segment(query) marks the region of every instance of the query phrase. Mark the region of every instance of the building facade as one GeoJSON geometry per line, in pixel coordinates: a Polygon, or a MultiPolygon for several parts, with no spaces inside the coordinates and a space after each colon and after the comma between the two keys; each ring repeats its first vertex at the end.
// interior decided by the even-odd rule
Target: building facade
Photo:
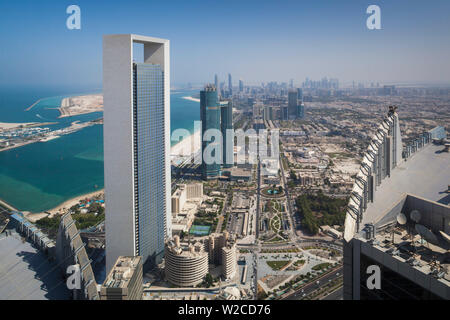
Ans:
{"type": "Polygon", "coordinates": [[[297,117],[298,94],[296,90],[289,90],[288,93],[288,113],[289,117],[297,117]]]}
{"type": "Polygon", "coordinates": [[[208,261],[208,253],[204,251],[204,247],[202,243],[197,243],[194,245],[182,245],[178,236],[174,236],[174,238],[168,241],[165,248],[165,273],[167,280],[175,286],[184,287],[191,287],[197,285],[202,282],[209,270],[208,261]]]}
{"type": "Polygon", "coordinates": [[[214,161],[211,163],[205,162],[205,154],[209,155],[213,158],[217,157],[221,159],[223,154],[217,155],[216,152],[222,153],[222,147],[221,145],[222,141],[211,141],[206,141],[205,134],[208,130],[218,130],[215,132],[221,132],[221,105],[219,104],[217,92],[215,87],[211,85],[207,85],[200,93],[200,118],[202,122],[202,153],[203,159],[201,167],[202,177],[205,180],[215,178],[220,175],[220,168],[221,164],[214,161]]]}
{"type": "Polygon", "coordinates": [[[163,255],[165,239],[171,236],[171,207],[170,142],[170,85],[169,44],[168,40],[128,34],[103,36],[103,66],[104,116],[104,151],[106,218],[106,267],[108,272],[119,256],[142,256],[143,263],[150,262],[160,263],[163,255]],[[140,63],[133,63],[133,47],[135,43],[143,44],[144,61],[140,63]]]}

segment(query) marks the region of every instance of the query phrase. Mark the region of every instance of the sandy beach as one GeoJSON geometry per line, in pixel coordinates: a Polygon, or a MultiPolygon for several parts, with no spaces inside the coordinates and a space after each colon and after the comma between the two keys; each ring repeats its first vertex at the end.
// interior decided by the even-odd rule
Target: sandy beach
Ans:
{"type": "Polygon", "coordinates": [[[201,146],[201,136],[200,131],[198,131],[188,137],[184,138],[184,139],[173,146],[171,148],[171,156],[188,156],[194,154],[200,150],[201,146]]]}
{"type": "Polygon", "coordinates": [[[103,111],[103,94],[93,94],[91,95],[87,95],[64,98],[61,102],[61,105],[59,109],[60,113],[59,119],[61,118],[95,112],[99,112],[103,111]]]}
{"type": "MultiPolygon", "coordinates": [[[[35,213],[24,213],[27,219],[33,222],[40,219],[44,217],[52,217],[56,214],[61,214],[68,209],[74,205],[87,198],[92,198],[104,193],[104,189],[102,189],[97,191],[81,195],[68,200],[54,208],[50,209],[45,212],[35,213]]],[[[196,151],[200,150],[200,131],[197,132],[171,147],[171,156],[184,156],[189,155],[196,151]]]]}
{"type": "Polygon", "coordinates": [[[181,97],[183,98],[183,99],[196,102],[200,102],[200,99],[194,98],[190,96],[181,97]]]}
{"type": "Polygon", "coordinates": [[[47,217],[52,217],[58,214],[62,214],[74,205],[78,204],[81,200],[88,199],[95,197],[104,193],[104,189],[102,189],[97,191],[81,195],[73,198],[66,201],[54,208],[43,212],[35,213],[27,212],[23,212],[24,216],[30,221],[34,223],[36,221],[42,218],[47,217]]]}

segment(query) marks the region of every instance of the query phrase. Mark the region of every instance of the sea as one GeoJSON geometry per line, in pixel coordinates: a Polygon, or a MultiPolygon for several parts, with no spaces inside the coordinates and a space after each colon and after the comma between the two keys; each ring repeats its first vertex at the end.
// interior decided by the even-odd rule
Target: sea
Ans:
{"type": "MultiPolygon", "coordinates": [[[[47,142],[39,142],[0,152],[0,199],[6,202],[21,211],[40,212],[51,209],[72,198],[84,194],[100,190],[104,187],[103,154],[103,125],[94,125],[47,142]]],[[[56,122],[55,124],[42,126],[53,130],[66,127],[75,121],[83,122],[101,118],[102,112],[93,113],[63,118],[58,118],[61,100],[66,97],[97,93],[101,93],[101,89],[85,87],[75,88],[60,87],[56,88],[32,87],[0,87],[0,122],[22,123],[27,122],[56,122]],[[30,111],[24,111],[39,99],[41,99],[30,111]]],[[[198,95],[198,91],[188,90],[171,90],[171,131],[180,128],[188,129],[193,134],[194,122],[200,118],[199,106],[198,102],[183,99],[183,97],[198,95]]]]}

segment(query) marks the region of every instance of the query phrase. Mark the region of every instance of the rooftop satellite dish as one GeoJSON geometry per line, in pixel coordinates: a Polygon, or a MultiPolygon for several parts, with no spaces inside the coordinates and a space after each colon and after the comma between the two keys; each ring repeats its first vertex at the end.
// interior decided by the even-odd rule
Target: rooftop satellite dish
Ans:
{"type": "Polygon", "coordinates": [[[419,211],[418,210],[415,210],[411,211],[410,215],[411,219],[417,223],[420,221],[421,217],[421,215],[419,211]]]}
{"type": "Polygon", "coordinates": [[[407,220],[406,216],[402,213],[399,213],[397,216],[397,220],[398,224],[403,225],[405,225],[407,221],[407,220]]]}
{"type": "Polygon", "coordinates": [[[435,244],[439,244],[439,242],[437,238],[434,234],[434,233],[424,226],[420,224],[416,224],[415,227],[416,230],[421,236],[423,238],[429,242],[435,244]]]}
{"type": "Polygon", "coordinates": [[[449,243],[450,243],[450,236],[444,232],[443,231],[439,231],[439,232],[444,239],[449,243]]]}

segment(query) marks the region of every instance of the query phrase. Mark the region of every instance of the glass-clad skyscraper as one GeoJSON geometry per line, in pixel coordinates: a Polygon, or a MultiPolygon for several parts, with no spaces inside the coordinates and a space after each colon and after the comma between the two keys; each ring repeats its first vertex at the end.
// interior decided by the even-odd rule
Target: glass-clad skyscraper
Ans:
{"type": "Polygon", "coordinates": [[[230,139],[230,142],[227,138],[227,130],[232,130],[233,128],[232,107],[233,109],[232,100],[226,101],[220,103],[221,107],[221,130],[223,138],[223,146],[222,150],[223,159],[223,163],[222,168],[232,168],[234,161],[234,139],[230,139]]]}
{"type": "Polygon", "coordinates": [[[168,40],[130,34],[104,35],[103,50],[104,135],[105,200],[106,208],[105,226],[106,240],[106,273],[110,270],[119,256],[142,256],[145,268],[152,262],[159,263],[163,256],[165,239],[171,237],[171,200],[170,151],[170,85],[169,44],[168,40]],[[133,51],[135,42],[143,45],[143,62],[133,63],[133,51]]]}
{"type": "Polygon", "coordinates": [[[163,253],[164,244],[165,212],[166,205],[164,195],[165,190],[164,157],[165,153],[164,134],[165,130],[164,113],[164,75],[160,64],[133,63],[133,119],[134,123],[133,140],[134,144],[135,198],[136,211],[140,213],[135,216],[136,237],[135,242],[137,255],[160,257],[163,253]]]}
{"type": "MultiPolygon", "coordinates": [[[[203,91],[200,91],[200,118],[202,122],[202,138],[207,130],[214,129],[221,131],[221,107],[219,103],[216,88],[212,85],[207,85],[203,91]]],[[[205,160],[205,148],[212,149],[211,156],[213,158],[217,156],[216,151],[217,150],[222,153],[221,146],[213,149],[210,145],[220,143],[220,141],[207,141],[203,137],[202,141],[202,151],[203,159],[201,168],[202,172],[202,178],[206,180],[209,179],[214,178],[220,175],[220,168],[221,164],[216,162],[208,164],[205,160]]],[[[219,156],[222,160],[222,155],[219,156]]]]}
{"type": "Polygon", "coordinates": [[[288,93],[288,112],[290,118],[292,116],[297,117],[298,93],[296,90],[289,90],[288,93]]]}

